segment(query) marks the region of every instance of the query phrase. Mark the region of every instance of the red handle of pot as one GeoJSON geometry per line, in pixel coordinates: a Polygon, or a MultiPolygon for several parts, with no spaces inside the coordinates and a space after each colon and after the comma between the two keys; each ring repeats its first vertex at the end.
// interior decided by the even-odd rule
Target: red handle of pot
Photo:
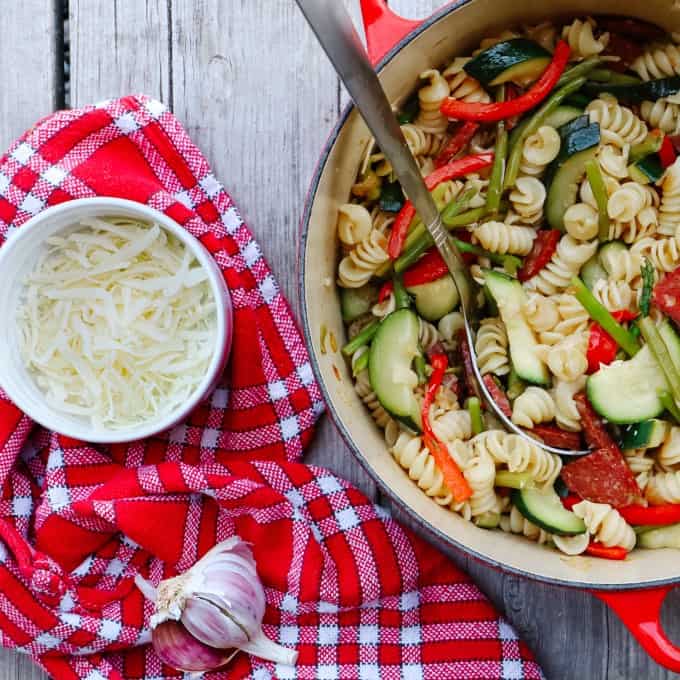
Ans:
{"type": "Polygon", "coordinates": [[[360,0],[361,7],[366,37],[367,47],[370,60],[375,65],[403,38],[422,23],[416,20],[408,20],[398,15],[387,7],[385,0],[360,0]]]}
{"type": "Polygon", "coordinates": [[[663,601],[674,586],[664,586],[645,590],[614,592],[594,591],[594,595],[606,603],[619,617],[649,655],[660,664],[675,672],[680,672],[680,648],[668,639],[660,623],[660,612],[663,601]]]}

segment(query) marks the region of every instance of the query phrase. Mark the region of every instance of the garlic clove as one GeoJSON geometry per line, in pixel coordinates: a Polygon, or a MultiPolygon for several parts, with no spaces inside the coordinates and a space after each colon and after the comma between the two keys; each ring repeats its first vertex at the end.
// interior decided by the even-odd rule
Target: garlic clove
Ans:
{"type": "Polygon", "coordinates": [[[152,642],[153,648],[159,658],[166,664],[176,669],[188,672],[200,672],[209,671],[224,665],[236,652],[232,649],[218,649],[210,647],[195,639],[185,628],[182,624],[175,621],[165,621],[154,628],[152,632],[152,642]]]}
{"type": "MultiPolygon", "coordinates": [[[[188,632],[204,644],[219,648],[240,646],[250,639],[249,630],[225,608],[219,606],[210,595],[195,595],[187,599],[182,615],[181,620],[188,632]]],[[[250,630],[258,630],[259,622],[248,621],[250,630]]]]}
{"type": "Polygon", "coordinates": [[[280,664],[295,665],[299,651],[281,646],[265,636],[264,632],[260,629],[251,639],[248,643],[239,646],[241,650],[260,658],[280,664]]]}

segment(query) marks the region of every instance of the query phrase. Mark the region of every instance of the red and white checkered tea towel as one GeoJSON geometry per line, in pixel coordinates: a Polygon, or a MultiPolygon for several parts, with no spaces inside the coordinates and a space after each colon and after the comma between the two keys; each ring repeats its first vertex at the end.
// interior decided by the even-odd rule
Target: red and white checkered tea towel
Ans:
{"type": "Polygon", "coordinates": [[[184,423],[162,436],[128,445],[92,446],[37,428],[0,393],[0,632],[3,645],[28,653],[57,679],[164,679],[183,675],[161,664],[148,644],[150,607],[133,584],[134,573],[141,572],[154,582],[184,570],[216,542],[235,533],[251,542],[266,592],[265,631],[272,639],[300,650],[298,667],[278,667],[241,654],[214,678],[407,679],[434,678],[540,678],[542,673],[527,649],[468,578],[432,548],[393,521],[355,489],[326,471],[297,463],[323,407],[305,349],[290,312],[257,245],[232,202],[174,116],[159,102],[143,97],[129,97],[47,117],[16,142],[0,163],[0,240],[44,207],[74,198],[103,195],[131,198],[164,211],[203,241],[222,268],[232,293],[235,312],[235,335],[231,362],[221,386],[184,423]]]}

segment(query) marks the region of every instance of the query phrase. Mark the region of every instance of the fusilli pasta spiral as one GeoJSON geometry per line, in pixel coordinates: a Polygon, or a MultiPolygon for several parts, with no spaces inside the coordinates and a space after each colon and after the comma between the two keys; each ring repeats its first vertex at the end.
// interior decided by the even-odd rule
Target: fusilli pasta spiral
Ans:
{"type": "Polygon", "coordinates": [[[510,371],[508,355],[508,337],[503,322],[497,318],[489,318],[481,321],[475,342],[475,347],[479,369],[482,374],[492,373],[498,376],[506,375],[510,371]]]}
{"type": "Polygon", "coordinates": [[[503,430],[497,429],[489,429],[473,437],[469,442],[469,447],[474,456],[488,455],[498,464],[508,464],[510,459],[510,449],[507,443],[507,439],[510,435],[503,430]]]}
{"type": "Polygon", "coordinates": [[[537,177],[541,175],[549,163],[556,158],[559,152],[561,142],[559,134],[556,129],[550,126],[542,126],[533,134],[526,139],[522,150],[522,157],[519,170],[521,175],[537,177]]]}
{"type": "Polygon", "coordinates": [[[512,422],[522,427],[531,428],[537,424],[553,420],[555,416],[555,405],[550,393],[540,387],[532,386],[528,386],[524,392],[515,399],[512,411],[512,422]]]}
{"type": "Polygon", "coordinates": [[[440,319],[438,323],[438,330],[443,343],[444,343],[447,348],[456,344],[458,339],[458,334],[464,327],[464,320],[461,312],[451,312],[440,319]]]}
{"type": "Polygon", "coordinates": [[[666,171],[661,181],[661,199],[659,211],[659,233],[665,235],[671,235],[675,234],[676,227],[680,222],[680,158],[678,158],[666,171]]]}
{"type": "Polygon", "coordinates": [[[555,419],[558,426],[565,430],[577,432],[582,430],[580,413],[578,411],[573,396],[585,388],[586,378],[584,374],[571,382],[558,379],[555,383],[552,390],[552,394],[555,405],[555,419]]]}
{"type": "Polygon", "coordinates": [[[560,380],[567,382],[573,382],[586,373],[588,366],[586,355],[588,336],[584,332],[567,336],[554,345],[538,345],[537,354],[542,361],[546,363],[552,374],[560,380]]]}
{"type": "Polygon", "coordinates": [[[343,287],[350,288],[357,288],[366,284],[382,265],[388,261],[389,257],[387,250],[387,240],[385,236],[374,228],[367,237],[354,247],[352,251],[341,260],[338,270],[338,284],[343,287]]]}
{"type": "Polygon", "coordinates": [[[541,332],[552,330],[558,324],[560,317],[556,302],[551,298],[543,296],[539,293],[532,292],[527,295],[527,299],[522,310],[524,317],[534,331],[541,332]]]}
{"type": "Polygon", "coordinates": [[[649,481],[654,465],[654,459],[646,455],[644,449],[637,450],[633,449],[623,451],[626,462],[636,478],[639,489],[644,492],[649,481]]]}
{"type": "Polygon", "coordinates": [[[419,342],[422,350],[426,352],[432,349],[436,343],[440,341],[440,336],[437,328],[431,323],[419,317],[419,342]]]}
{"type": "Polygon", "coordinates": [[[591,240],[597,236],[599,227],[597,210],[587,203],[575,203],[566,210],[564,214],[564,224],[566,232],[573,238],[578,241],[591,240]]]}
{"type": "Polygon", "coordinates": [[[379,427],[385,428],[392,418],[382,406],[371,385],[367,369],[357,374],[355,385],[355,390],[363,402],[369,410],[374,420],[379,427]]]}
{"type": "Polygon", "coordinates": [[[649,480],[645,492],[645,496],[651,505],[676,504],[680,504],[680,471],[670,471],[653,475],[649,480]]]}
{"type": "Polygon", "coordinates": [[[513,208],[526,224],[535,224],[541,221],[543,214],[543,207],[546,196],[546,190],[544,184],[538,179],[534,177],[519,177],[516,182],[515,187],[509,195],[509,200],[513,208]]]}
{"type": "Polygon", "coordinates": [[[504,254],[508,253],[520,255],[527,255],[531,250],[536,231],[530,227],[518,226],[496,221],[488,221],[475,228],[473,232],[475,236],[485,249],[495,253],[504,254]]]}
{"type": "Polygon", "coordinates": [[[353,246],[359,243],[368,237],[373,227],[373,221],[371,215],[365,207],[357,204],[344,204],[339,207],[338,214],[337,230],[339,239],[344,245],[353,246]]]}
{"type": "Polygon", "coordinates": [[[531,540],[535,541],[541,545],[551,540],[551,535],[547,532],[527,520],[515,506],[512,506],[510,513],[501,517],[500,524],[500,528],[507,533],[520,534],[531,540]]]}
{"type": "Polygon", "coordinates": [[[448,126],[448,120],[440,112],[441,104],[450,93],[449,81],[436,69],[429,69],[420,74],[420,79],[429,81],[427,85],[420,88],[418,94],[420,109],[415,121],[416,125],[424,132],[440,135],[444,133],[448,126]]]}
{"type": "Polygon", "coordinates": [[[633,145],[641,142],[647,135],[647,125],[635,115],[632,110],[624,106],[619,105],[616,99],[608,95],[602,95],[601,97],[592,101],[586,108],[591,122],[597,122],[600,126],[602,140],[606,143],[610,143],[622,148],[627,144],[633,145]]]}
{"type": "Polygon", "coordinates": [[[463,468],[463,473],[472,491],[469,501],[472,515],[474,517],[487,513],[499,512],[500,506],[494,487],[496,469],[493,459],[487,455],[478,455],[471,459],[469,463],[463,468]]]}
{"type": "Polygon", "coordinates": [[[672,426],[669,431],[655,458],[660,465],[668,468],[680,464],[680,427],[672,426]]]}
{"type": "Polygon", "coordinates": [[[598,158],[598,162],[602,170],[605,174],[618,179],[623,179],[628,177],[628,167],[629,145],[625,144],[621,147],[617,147],[611,144],[605,144],[599,151],[598,158]]]}
{"type": "Polygon", "coordinates": [[[504,443],[508,451],[508,469],[513,472],[528,472],[536,482],[547,487],[552,485],[562,469],[562,461],[560,457],[545,450],[538,444],[534,444],[515,434],[507,434],[504,443]]]}
{"type": "Polygon", "coordinates": [[[635,59],[631,65],[631,69],[635,72],[645,81],[676,75],[680,75],[680,50],[674,45],[669,43],[654,46],[635,59]]]}
{"type": "Polygon", "coordinates": [[[648,238],[642,239],[633,245],[632,249],[635,255],[641,259],[646,256],[658,271],[663,272],[670,272],[675,270],[680,264],[680,222],[675,235],[671,237],[658,239],[648,238]]]}
{"type": "Polygon", "coordinates": [[[609,33],[604,33],[596,38],[593,32],[596,26],[595,21],[589,17],[584,21],[577,18],[570,24],[563,28],[562,36],[568,43],[574,56],[585,58],[597,55],[605,49],[609,41],[609,33]]]}
{"type": "Polygon", "coordinates": [[[658,128],[672,135],[676,135],[680,133],[680,105],[669,102],[663,99],[659,99],[654,102],[648,101],[643,101],[640,110],[642,118],[654,128],[658,128]]]}
{"type": "Polygon", "coordinates": [[[634,293],[629,283],[625,281],[614,281],[607,279],[602,279],[595,282],[592,291],[594,297],[609,311],[614,311],[628,309],[632,309],[636,305],[637,297],[634,293]]]}
{"type": "Polygon", "coordinates": [[[540,45],[550,52],[553,52],[557,41],[558,34],[556,26],[550,22],[542,22],[542,23],[524,28],[524,32],[527,37],[540,45]]]}
{"type": "Polygon", "coordinates": [[[470,413],[466,410],[448,410],[432,419],[432,428],[436,436],[444,443],[450,444],[458,440],[466,440],[470,438],[472,433],[470,413]]]}
{"type": "Polygon", "coordinates": [[[486,103],[490,101],[489,95],[477,80],[467,75],[463,68],[468,59],[466,58],[457,58],[446,68],[442,75],[447,80],[450,90],[450,97],[467,102],[473,102],[486,103]]]}
{"type": "Polygon", "coordinates": [[[564,289],[569,285],[571,280],[580,270],[582,266],[595,252],[597,248],[597,242],[579,242],[566,233],[561,239],[551,260],[545,268],[525,284],[526,290],[535,290],[546,295],[552,295],[564,289]]]}
{"type": "Polygon", "coordinates": [[[609,275],[610,280],[617,281],[624,281],[628,283],[640,276],[640,269],[642,261],[641,254],[633,249],[625,250],[603,249],[599,256],[600,262],[609,275]]]}
{"type": "Polygon", "coordinates": [[[402,132],[411,151],[414,156],[436,156],[443,147],[445,139],[444,135],[430,133],[418,126],[413,124],[405,124],[401,126],[402,132]]]}
{"type": "Polygon", "coordinates": [[[375,303],[371,309],[372,315],[380,319],[384,318],[396,310],[396,300],[394,294],[392,293],[381,302],[375,303]]]}
{"type": "Polygon", "coordinates": [[[636,538],[634,531],[617,511],[608,504],[593,503],[585,500],[573,506],[572,510],[575,514],[583,519],[588,531],[598,541],[607,547],[619,546],[631,551],[635,544],[636,538]]]}

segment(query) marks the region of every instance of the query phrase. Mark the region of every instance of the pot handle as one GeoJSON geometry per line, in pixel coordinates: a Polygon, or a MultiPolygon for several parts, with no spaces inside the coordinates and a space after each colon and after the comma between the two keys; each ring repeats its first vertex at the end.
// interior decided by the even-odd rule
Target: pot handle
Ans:
{"type": "Polygon", "coordinates": [[[385,0],[360,0],[362,14],[365,30],[368,54],[371,62],[374,66],[404,37],[422,23],[417,20],[408,20],[398,15],[388,8],[385,0]]]}
{"type": "Polygon", "coordinates": [[[654,660],[663,666],[675,672],[680,672],[680,648],[672,643],[665,634],[660,622],[660,609],[665,598],[675,586],[664,586],[643,590],[611,592],[593,591],[594,595],[603,601],[614,611],[645,650],[654,660]]]}

